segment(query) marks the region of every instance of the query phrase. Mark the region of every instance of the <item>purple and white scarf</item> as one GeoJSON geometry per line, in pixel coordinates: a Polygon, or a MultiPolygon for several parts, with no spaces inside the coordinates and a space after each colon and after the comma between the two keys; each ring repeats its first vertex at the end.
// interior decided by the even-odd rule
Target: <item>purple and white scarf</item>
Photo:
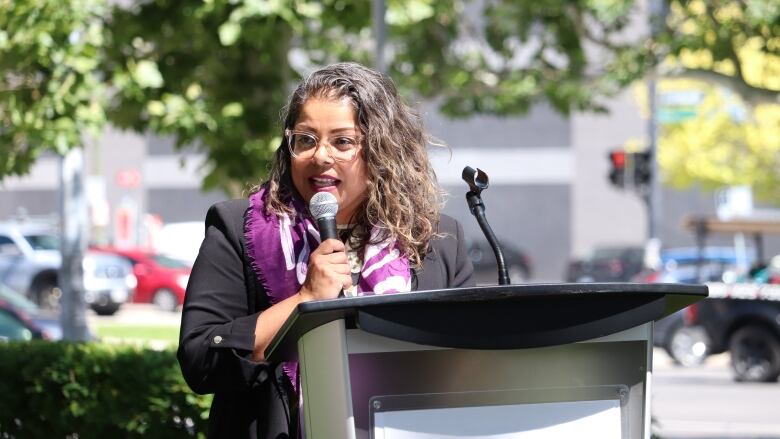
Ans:
{"type": "MultiPolygon", "coordinates": [[[[311,218],[303,201],[295,197],[289,202],[297,214],[292,218],[285,214],[281,218],[266,212],[264,206],[266,188],[264,187],[249,197],[250,206],[245,225],[245,236],[248,256],[254,272],[265,290],[271,304],[276,304],[297,293],[306,279],[309,255],[320,245],[320,235],[315,223],[311,218]]],[[[399,292],[407,292],[411,290],[411,275],[408,257],[402,254],[396,246],[394,240],[386,240],[378,244],[367,244],[363,255],[360,281],[357,290],[357,295],[389,294],[399,292]]],[[[284,369],[297,391],[297,363],[289,362],[283,364],[284,369]]],[[[371,231],[371,237],[375,238],[379,232],[376,228],[371,231]]]]}

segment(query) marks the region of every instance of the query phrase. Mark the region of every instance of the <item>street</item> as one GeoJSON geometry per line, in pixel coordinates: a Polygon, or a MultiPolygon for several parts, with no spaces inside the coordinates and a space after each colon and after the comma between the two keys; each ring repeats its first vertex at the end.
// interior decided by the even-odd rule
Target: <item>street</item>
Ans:
{"type": "Polygon", "coordinates": [[[780,383],[736,383],[731,378],[728,354],[722,354],[708,358],[704,364],[698,367],[686,368],[672,365],[664,351],[656,349],[654,353],[654,368],[652,410],[656,433],[663,439],[688,438],[707,439],[748,438],[757,439],[780,438],[780,383]]]}

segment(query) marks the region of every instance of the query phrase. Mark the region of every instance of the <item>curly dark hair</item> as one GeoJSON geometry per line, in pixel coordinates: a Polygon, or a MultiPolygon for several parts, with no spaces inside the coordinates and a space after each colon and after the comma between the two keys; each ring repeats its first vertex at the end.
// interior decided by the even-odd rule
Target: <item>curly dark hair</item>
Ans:
{"type": "MultiPolygon", "coordinates": [[[[355,108],[360,130],[364,137],[361,153],[367,166],[367,194],[363,208],[359,209],[351,222],[364,227],[354,227],[352,239],[361,250],[369,242],[372,229],[378,228],[374,244],[389,238],[394,239],[399,250],[408,256],[413,266],[420,267],[427,251],[431,238],[435,236],[442,204],[443,193],[440,189],[427,154],[427,145],[431,142],[423,127],[420,115],[404,103],[391,79],[376,71],[356,63],[337,63],[316,71],[304,79],[291,95],[289,103],[284,110],[284,129],[293,128],[306,101],[310,98],[347,99],[355,108]]],[[[285,136],[276,151],[267,186],[266,211],[277,215],[294,214],[288,200],[297,193],[290,174],[291,157],[285,136]]]]}

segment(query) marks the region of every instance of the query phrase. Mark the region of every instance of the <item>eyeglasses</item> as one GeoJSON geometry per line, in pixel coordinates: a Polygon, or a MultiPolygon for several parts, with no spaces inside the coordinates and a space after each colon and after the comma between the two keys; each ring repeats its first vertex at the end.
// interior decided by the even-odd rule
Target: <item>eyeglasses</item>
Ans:
{"type": "MultiPolygon", "coordinates": [[[[328,147],[327,151],[329,156],[336,161],[341,162],[351,162],[357,157],[357,153],[361,146],[362,136],[350,135],[339,135],[330,136],[324,144],[328,147]]],[[[285,134],[287,141],[288,147],[293,157],[303,159],[308,159],[313,158],[320,144],[320,139],[314,134],[286,129],[285,134]]]]}

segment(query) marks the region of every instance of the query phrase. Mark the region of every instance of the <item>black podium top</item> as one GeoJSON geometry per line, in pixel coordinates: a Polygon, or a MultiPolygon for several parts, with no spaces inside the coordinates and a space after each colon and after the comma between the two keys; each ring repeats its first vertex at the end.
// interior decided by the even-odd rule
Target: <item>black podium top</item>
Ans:
{"type": "Polygon", "coordinates": [[[265,353],[269,362],[297,360],[297,341],[304,334],[317,327],[338,319],[346,319],[347,328],[359,328],[367,332],[395,339],[426,345],[467,349],[517,349],[573,343],[611,334],[662,318],[708,296],[708,291],[705,285],[610,283],[572,283],[489,286],[422,291],[387,295],[365,296],[300,303],[274,338],[265,353]]]}

